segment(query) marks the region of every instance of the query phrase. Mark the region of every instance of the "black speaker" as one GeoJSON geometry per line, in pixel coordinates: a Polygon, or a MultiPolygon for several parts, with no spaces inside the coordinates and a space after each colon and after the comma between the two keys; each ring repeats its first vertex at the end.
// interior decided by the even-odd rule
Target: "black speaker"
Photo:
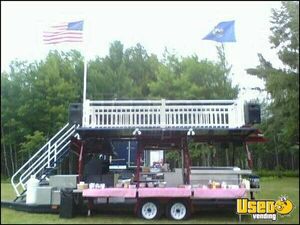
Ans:
{"type": "Polygon", "coordinates": [[[248,124],[257,124],[261,123],[261,112],[260,105],[255,103],[247,103],[245,106],[245,123],[248,124]]]}
{"type": "Polygon", "coordinates": [[[61,193],[60,208],[60,218],[70,218],[74,217],[74,207],[73,190],[70,188],[63,188],[65,189],[61,189],[61,193]]]}
{"type": "Polygon", "coordinates": [[[255,175],[251,175],[249,176],[250,184],[250,188],[260,188],[260,177],[255,175]]]}
{"type": "Polygon", "coordinates": [[[82,110],[83,112],[82,104],[80,103],[71,103],[69,106],[69,123],[72,124],[80,124],[81,126],[82,122],[82,117],[83,113],[82,110]]]}

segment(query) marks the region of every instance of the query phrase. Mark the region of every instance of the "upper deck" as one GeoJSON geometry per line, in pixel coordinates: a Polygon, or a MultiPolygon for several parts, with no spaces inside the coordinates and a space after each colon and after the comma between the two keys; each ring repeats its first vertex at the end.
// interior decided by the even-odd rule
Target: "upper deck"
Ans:
{"type": "Polygon", "coordinates": [[[240,100],[163,100],[122,100],[94,101],[86,100],[83,106],[82,127],[85,128],[115,128],[113,129],[144,128],[160,129],[171,128],[188,128],[240,128],[245,125],[244,108],[244,102],[240,100]]]}

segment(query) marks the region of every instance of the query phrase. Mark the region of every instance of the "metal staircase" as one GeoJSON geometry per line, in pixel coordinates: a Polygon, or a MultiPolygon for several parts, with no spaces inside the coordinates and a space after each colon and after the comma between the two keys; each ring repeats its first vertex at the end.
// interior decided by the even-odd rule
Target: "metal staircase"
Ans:
{"type": "Polygon", "coordinates": [[[13,175],[11,179],[11,183],[17,196],[17,198],[20,197],[26,193],[26,185],[32,174],[38,179],[41,180],[50,175],[58,166],[69,153],[69,145],[71,136],[75,135],[76,129],[80,126],[76,124],[71,125],[68,123],[54,136],[41,148],[13,175]]]}

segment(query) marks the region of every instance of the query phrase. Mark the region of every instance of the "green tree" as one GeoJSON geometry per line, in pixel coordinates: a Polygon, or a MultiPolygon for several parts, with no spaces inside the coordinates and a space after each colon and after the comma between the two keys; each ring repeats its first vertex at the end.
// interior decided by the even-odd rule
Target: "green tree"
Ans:
{"type": "Polygon", "coordinates": [[[150,92],[149,83],[156,80],[157,73],[159,63],[157,57],[154,55],[149,56],[147,52],[143,46],[139,43],[133,47],[126,50],[124,56],[124,62],[127,72],[132,84],[133,85],[129,95],[132,98],[139,99],[143,99],[149,96],[150,92]]]}
{"type": "Polygon", "coordinates": [[[149,84],[151,95],[155,97],[173,99],[233,99],[237,97],[238,90],[237,87],[232,87],[231,82],[227,77],[223,67],[222,67],[221,63],[214,63],[207,60],[199,60],[197,56],[192,56],[183,58],[180,60],[174,55],[166,53],[164,61],[164,64],[160,65],[157,80],[153,81],[149,84]]]}
{"type": "Polygon", "coordinates": [[[56,51],[49,53],[47,57],[44,61],[29,63],[21,61],[12,61],[9,73],[1,73],[1,80],[1,153],[5,160],[3,167],[6,171],[6,175],[10,176],[27,158],[32,151],[36,151],[35,147],[37,147],[56,133],[58,129],[66,123],[68,114],[68,105],[72,102],[81,102],[81,90],[83,63],[81,55],[76,51],[71,51],[67,53],[60,53],[56,51]],[[26,151],[20,150],[26,148],[26,151]]]}
{"type": "Polygon", "coordinates": [[[278,168],[283,165],[288,166],[285,162],[280,162],[281,158],[283,159],[286,154],[290,154],[290,158],[294,163],[295,153],[295,148],[299,148],[299,2],[291,1],[293,2],[282,2],[281,8],[277,10],[273,9],[272,11],[271,24],[272,22],[270,41],[273,48],[277,49],[279,59],[284,63],[284,68],[277,69],[260,54],[258,55],[260,63],[260,65],[255,68],[249,69],[246,71],[250,74],[255,75],[264,80],[266,85],[266,89],[271,96],[271,102],[268,107],[269,113],[269,117],[266,118],[261,126],[269,139],[276,154],[276,164],[278,168]]]}
{"type": "Polygon", "coordinates": [[[22,143],[20,144],[21,148],[21,151],[30,155],[37,149],[45,142],[45,138],[43,132],[37,131],[35,131],[33,135],[27,135],[25,136],[26,140],[22,143]]]}
{"type": "Polygon", "coordinates": [[[109,51],[109,55],[104,58],[97,57],[94,61],[89,61],[88,74],[87,97],[93,100],[108,99],[127,98],[130,91],[134,87],[129,77],[128,72],[124,63],[124,51],[123,46],[120,41],[116,41],[111,44],[109,51]]]}

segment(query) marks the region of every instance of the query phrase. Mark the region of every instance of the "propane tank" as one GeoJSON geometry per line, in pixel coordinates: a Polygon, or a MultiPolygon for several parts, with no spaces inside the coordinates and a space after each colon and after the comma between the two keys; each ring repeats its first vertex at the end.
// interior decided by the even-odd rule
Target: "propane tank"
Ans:
{"type": "Polygon", "coordinates": [[[26,199],[26,204],[35,204],[37,200],[36,198],[37,196],[37,188],[39,185],[39,180],[35,178],[35,175],[31,175],[31,176],[26,185],[27,186],[26,199]]]}

